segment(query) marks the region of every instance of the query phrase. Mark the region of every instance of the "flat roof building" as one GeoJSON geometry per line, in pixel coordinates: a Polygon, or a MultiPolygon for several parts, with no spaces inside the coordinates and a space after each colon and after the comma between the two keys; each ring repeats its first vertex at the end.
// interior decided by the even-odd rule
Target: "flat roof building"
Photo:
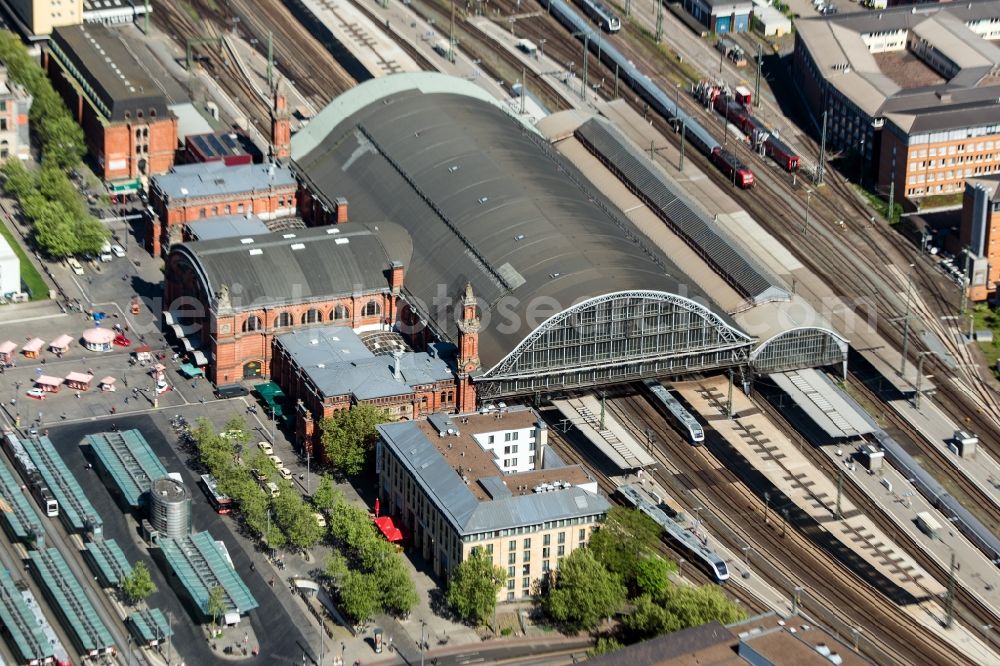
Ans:
{"type": "Polygon", "coordinates": [[[116,30],[100,23],[57,28],[54,32],[43,57],[45,68],[78,123],[83,127],[89,151],[100,167],[99,174],[117,191],[136,191],[148,176],[165,172],[173,166],[177,142],[177,119],[168,108],[165,95],[127,48],[116,30]]]}
{"type": "Polygon", "coordinates": [[[586,542],[611,506],[597,491],[597,483],[578,465],[565,466],[553,456],[551,462],[560,466],[546,466],[547,429],[535,411],[521,407],[450,416],[438,413],[426,419],[380,425],[377,449],[378,494],[386,514],[395,517],[412,536],[412,541],[437,574],[447,574],[479,547],[491,555],[495,565],[505,568],[508,577],[497,599],[510,600],[532,597],[539,579],[557,569],[561,560],[586,542]]]}
{"type": "Polygon", "coordinates": [[[13,295],[21,292],[20,262],[19,258],[4,235],[0,237],[0,297],[7,299],[13,295]]]}
{"type": "Polygon", "coordinates": [[[78,25],[83,22],[84,12],[84,0],[0,0],[16,29],[31,41],[38,41],[46,39],[55,28],[70,25],[78,25]]]}
{"type": "Polygon", "coordinates": [[[257,215],[249,214],[243,216],[235,215],[223,216],[190,222],[184,225],[184,242],[216,240],[220,239],[253,236],[270,233],[266,224],[257,215]]]}
{"type": "Polygon", "coordinates": [[[189,135],[184,138],[186,162],[208,162],[221,161],[227,166],[234,166],[262,162],[263,156],[250,139],[243,133],[232,131],[224,131],[212,133],[189,135]]]}
{"type": "Polygon", "coordinates": [[[358,404],[369,404],[380,408],[400,419],[415,419],[440,410],[453,411],[457,391],[453,349],[442,351],[432,344],[427,352],[410,351],[398,334],[376,330],[360,334],[348,327],[327,325],[307,328],[274,336],[270,376],[281,388],[290,404],[298,404],[295,415],[295,431],[298,439],[318,460],[325,460],[325,452],[315,447],[320,443],[318,421],[358,404]]]}
{"type": "Polygon", "coordinates": [[[145,241],[154,256],[169,251],[170,245],[182,241],[183,224],[222,216],[243,216],[252,214],[264,221],[296,215],[297,206],[297,181],[286,167],[274,164],[239,164],[229,167],[222,159],[175,166],[168,172],[151,178],[149,190],[149,204],[154,214],[150,219],[145,241]]]}
{"type": "Polygon", "coordinates": [[[796,27],[795,65],[798,83],[816,119],[827,113],[827,146],[842,153],[858,178],[874,177],[879,188],[894,186],[897,199],[961,193],[966,179],[1000,171],[1000,121],[995,110],[1000,93],[1000,0],[987,0],[978,2],[934,4],[797,20],[796,27]]]}

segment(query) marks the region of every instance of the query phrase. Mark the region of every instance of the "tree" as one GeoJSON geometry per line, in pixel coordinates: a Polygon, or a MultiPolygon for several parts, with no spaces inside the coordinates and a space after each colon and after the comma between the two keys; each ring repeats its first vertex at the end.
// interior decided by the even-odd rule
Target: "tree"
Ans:
{"type": "Polygon", "coordinates": [[[449,604],[464,621],[478,625],[485,625],[493,616],[496,606],[496,598],[504,583],[506,572],[500,567],[494,565],[492,557],[482,548],[473,548],[471,556],[457,566],[449,582],[447,597],[449,604]]]}
{"type": "Polygon", "coordinates": [[[306,549],[316,544],[323,538],[324,530],[317,522],[312,512],[307,510],[303,503],[299,502],[302,509],[296,516],[294,521],[284,530],[290,543],[299,548],[306,549]]]}
{"type": "Polygon", "coordinates": [[[419,600],[414,582],[402,559],[387,542],[382,543],[386,543],[385,556],[374,568],[373,575],[380,589],[380,597],[382,610],[399,616],[409,613],[419,600]]]}
{"type": "Polygon", "coordinates": [[[144,600],[152,594],[156,592],[157,588],[151,577],[149,570],[144,562],[140,561],[133,566],[132,572],[123,578],[121,582],[121,589],[128,602],[134,604],[144,600]]]}
{"type": "Polygon", "coordinates": [[[670,582],[669,577],[676,567],[670,562],[658,556],[650,555],[639,561],[636,570],[636,586],[640,594],[658,595],[666,589],[670,582]]]}
{"type": "Polygon", "coordinates": [[[339,590],[342,610],[357,624],[362,624],[368,621],[381,610],[378,581],[374,575],[352,570],[347,570],[340,579],[339,590]]]}
{"type": "Polygon", "coordinates": [[[639,641],[682,628],[679,619],[653,600],[650,595],[642,595],[635,600],[632,611],[623,619],[623,625],[630,638],[635,641],[639,641]]]}
{"type": "Polygon", "coordinates": [[[225,613],[225,592],[222,586],[217,585],[210,589],[206,609],[209,616],[211,617],[213,626],[217,625],[218,617],[225,613]]]}
{"type": "Polygon", "coordinates": [[[4,190],[10,195],[20,200],[37,191],[39,187],[38,179],[35,174],[27,169],[19,159],[11,159],[6,161],[0,169],[5,179],[4,190]]]}
{"type": "Polygon", "coordinates": [[[335,413],[333,417],[323,419],[320,424],[323,449],[328,460],[345,474],[349,476],[357,475],[364,469],[377,437],[376,426],[391,420],[391,416],[383,410],[366,404],[360,404],[349,410],[343,410],[335,413]]]}
{"type": "Polygon", "coordinates": [[[744,619],[745,615],[741,609],[723,593],[719,587],[712,585],[693,587],[672,585],[667,587],[661,595],[659,600],[666,610],[678,618],[679,628],[684,628],[701,625],[711,621],[716,621],[725,626],[744,619]]]}
{"type": "Polygon", "coordinates": [[[643,560],[654,554],[659,541],[661,529],[652,519],[637,510],[620,507],[613,507],[599,530],[592,535],[588,547],[597,559],[610,571],[619,575],[634,597],[639,592],[637,584],[638,567],[643,560]]]}
{"type": "Polygon", "coordinates": [[[594,657],[616,651],[622,648],[623,646],[620,642],[613,638],[607,637],[598,638],[594,647],[586,652],[589,657],[594,657]]]}
{"type": "Polygon", "coordinates": [[[595,627],[602,618],[609,617],[625,603],[626,589],[619,576],[607,570],[587,548],[578,548],[561,563],[554,584],[542,600],[543,609],[552,619],[574,629],[589,629],[595,627]]]}
{"type": "Polygon", "coordinates": [[[338,500],[342,495],[335,487],[332,480],[327,474],[322,475],[312,496],[312,503],[320,511],[328,512],[332,510],[338,500]]]}

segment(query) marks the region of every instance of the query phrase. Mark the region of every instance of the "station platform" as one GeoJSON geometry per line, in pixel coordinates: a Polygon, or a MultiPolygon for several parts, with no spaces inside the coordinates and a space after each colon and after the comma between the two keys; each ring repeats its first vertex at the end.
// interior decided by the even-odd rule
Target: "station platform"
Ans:
{"type": "Polygon", "coordinates": [[[594,395],[586,395],[563,400],[554,400],[553,403],[565,420],[574,426],[599,450],[614,464],[621,470],[633,470],[653,465],[657,463],[649,451],[643,446],[605,409],[602,423],[600,402],[594,395]]]}
{"type": "Polygon", "coordinates": [[[834,538],[863,560],[865,564],[859,566],[872,568],[916,601],[944,593],[945,589],[845,497],[841,497],[840,508],[841,519],[837,517],[836,485],[819,470],[738,390],[733,391],[733,419],[726,419],[728,379],[723,376],[700,381],[675,384],[674,388],[698,412],[705,417],[722,437],[798,509],[810,517],[834,538]]]}
{"type": "Polygon", "coordinates": [[[773,374],[769,376],[795,403],[817,425],[832,439],[853,439],[872,432],[879,427],[865,412],[861,410],[836,387],[824,373],[814,369],[800,370],[773,374]]]}
{"type": "Polygon", "coordinates": [[[420,71],[421,69],[409,55],[378,26],[349,2],[337,2],[330,0],[300,0],[303,6],[317,18],[330,32],[333,37],[375,78],[395,73],[420,71]]]}

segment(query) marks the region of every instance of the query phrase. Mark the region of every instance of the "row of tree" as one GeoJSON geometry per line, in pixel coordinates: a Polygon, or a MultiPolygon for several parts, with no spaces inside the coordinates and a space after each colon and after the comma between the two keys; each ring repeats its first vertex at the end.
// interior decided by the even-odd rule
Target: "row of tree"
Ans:
{"type": "Polygon", "coordinates": [[[366,509],[347,502],[341,495],[337,494],[330,512],[330,533],[339,552],[329,557],[326,566],[326,573],[337,590],[342,610],[357,624],[364,624],[381,612],[404,616],[415,606],[418,600],[414,583],[400,553],[378,533],[366,509]]]}
{"type": "Polygon", "coordinates": [[[197,446],[201,462],[217,480],[219,490],[237,503],[247,526],[273,548],[279,548],[289,544],[299,548],[309,548],[324,538],[324,531],[313,515],[313,511],[289,482],[279,477],[272,461],[260,449],[246,450],[250,435],[242,418],[231,419],[226,425],[222,435],[217,433],[209,420],[202,418],[196,422],[192,435],[197,446]],[[267,481],[275,481],[279,491],[275,497],[263,490],[257,474],[267,481]]]}
{"type": "Polygon", "coordinates": [[[33,97],[30,115],[31,127],[41,146],[42,168],[37,172],[28,169],[17,159],[8,160],[2,170],[5,180],[4,190],[17,200],[24,216],[32,223],[35,243],[48,255],[57,258],[87,253],[97,253],[111,235],[102,223],[89,214],[84,200],[67,175],[68,170],[79,166],[85,150],[83,131],[71,115],[45,73],[29,54],[17,36],[6,30],[0,32],[0,61],[5,62],[10,78],[23,86],[33,97]]]}

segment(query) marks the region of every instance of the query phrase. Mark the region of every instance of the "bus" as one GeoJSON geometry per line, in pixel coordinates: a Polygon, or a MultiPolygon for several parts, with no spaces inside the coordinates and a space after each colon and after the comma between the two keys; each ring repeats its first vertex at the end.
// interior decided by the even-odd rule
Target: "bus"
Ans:
{"type": "Polygon", "coordinates": [[[228,514],[232,509],[232,499],[220,492],[217,486],[217,480],[211,474],[204,474],[200,477],[202,486],[209,501],[215,511],[220,514],[228,514]]]}

